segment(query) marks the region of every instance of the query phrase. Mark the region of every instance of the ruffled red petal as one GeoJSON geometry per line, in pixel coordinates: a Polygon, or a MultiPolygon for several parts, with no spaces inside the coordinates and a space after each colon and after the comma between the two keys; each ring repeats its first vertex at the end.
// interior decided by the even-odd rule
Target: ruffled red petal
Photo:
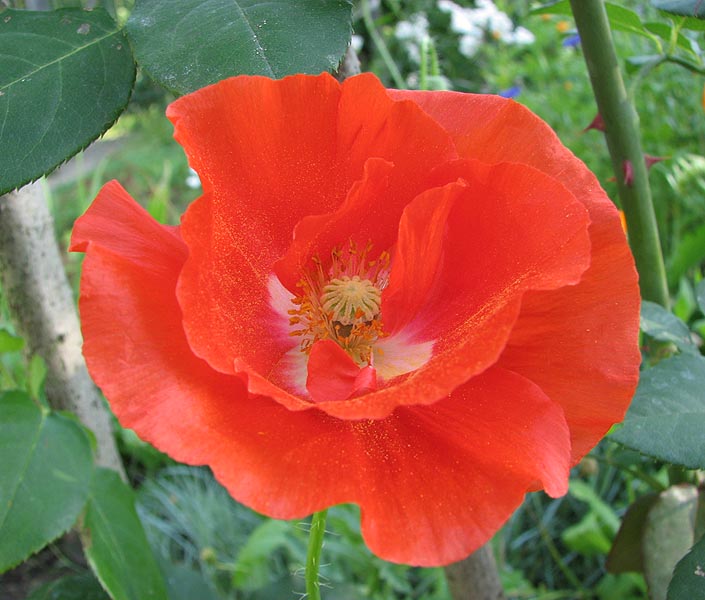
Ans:
{"type": "Polygon", "coordinates": [[[433,406],[401,408],[384,420],[344,421],[324,416],[320,411],[290,412],[291,418],[281,419],[269,404],[254,408],[238,408],[238,430],[233,429],[231,435],[240,452],[228,465],[220,461],[215,471],[220,481],[241,501],[266,514],[282,518],[295,518],[338,502],[355,502],[361,506],[363,535],[372,552],[391,561],[420,565],[440,565],[460,559],[487,541],[521,502],[529,485],[539,480],[553,496],[566,492],[570,451],[568,431],[560,407],[548,400],[537,386],[513,373],[493,368],[433,406]],[[262,452],[257,444],[265,439],[269,452],[262,452]]]}
{"type": "Polygon", "coordinates": [[[347,399],[361,393],[372,391],[376,388],[376,376],[374,368],[370,366],[360,368],[345,351],[342,347],[332,340],[320,340],[313,345],[309,356],[308,365],[307,389],[313,402],[333,402],[347,399]]]}
{"type": "MultiPolygon", "coordinates": [[[[393,102],[374,76],[357,77],[340,86],[331,76],[295,76],[276,81],[255,77],[234,78],[182,98],[168,108],[168,115],[175,123],[177,140],[183,144],[204,185],[204,195],[190,206],[182,221],[181,231],[190,253],[180,277],[177,292],[190,345],[197,354],[222,373],[247,372],[256,386],[249,390],[270,393],[291,407],[296,399],[280,395],[264,382],[290,347],[269,330],[273,316],[267,293],[268,279],[276,262],[290,246],[295,226],[304,216],[334,214],[355,182],[363,179],[365,162],[372,156],[393,164],[385,190],[367,216],[371,235],[382,245],[393,243],[401,210],[419,191],[427,169],[456,156],[450,136],[412,102],[393,102]]],[[[310,229],[303,220],[296,233],[296,244],[305,246],[279,273],[291,291],[302,275],[300,266],[319,245],[303,238],[310,229]]],[[[354,231],[353,226],[339,227],[338,235],[354,231]]],[[[367,235],[364,227],[355,235],[367,235]]]]}
{"type": "Polygon", "coordinates": [[[491,166],[477,161],[454,161],[434,170],[433,180],[459,180],[443,188],[435,188],[421,195],[407,208],[400,222],[397,249],[388,287],[384,294],[382,310],[385,326],[393,333],[416,319],[420,320],[427,335],[432,338],[446,335],[449,330],[456,330],[458,339],[466,336],[457,330],[472,320],[471,315],[492,310],[488,305],[502,306],[529,289],[553,289],[577,283],[590,262],[590,243],[587,233],[589,222],[587,211],[560,183],[537,170],[520,164],[505,163],[491,166]]]}
{"type": "MultiPolygon", "coordinates": [[[[434,341],[433,355],[425,365],[409,374],[384,383],[387,387],[357,398],[319,405],[321,410],[340,418],[380,418],[389,414],[396,406],[433,403],[496,362],[509,337],[525,292],[532,289],[551,289],[576,283],[590,263],[590,244],[587,232],[589,221],[584,207],[558,182],[533,168],[518,164],[485,165],[476,161],[462,161],[449,165],[447,170],[464,179],[441,188],[433,188],[417,197],[405,210],[399,226],[399,237],[389,285],[382,298],[382,322],[393,333],[408,327],[415,333],[415,341],[434,341]]],[[[448,178],[448,172],[437,175],[448,178]]]]}
{"type": "Polygon", "coordinates": [[[181,312],[175,298],[176,279],[186,257],[186,247],[172,228],[159,225],[137,204],[117,182],[110,182],[104,187],[85,215],[75,223],[70,250],[86,252],[82,273],[79,304],[84,340],[83,352],[91,375],[110,401],[111,407],[123,425],[137,430],[140,436],[180,461],[195,464],[207,463],[222,450],[214,433],[230,412],[233,402],[248,395],[240,378],[220,375],[192,353],[186,341],[181,324],[181,312]]]}
{"type": "Polygon", "coordinates": [[[400,213],[396,214],[396,221],[380,218],[390,194],[391,185],[390,176],[394,169],[394,164],[379,158],[370,158],[366,163],[362,179],[354,183],[343,205],[335,212],[322,215],[310,215],[302,219],[295,228],[292,242],[286,253],[274,266],[274,271],[280,281],[294,293],[300,292],[296,286],[304,274],[313,268],[312,259],[320,260],[324,270],[329,269],[332,249],[347,250],[352,243],[357,249],[363,249],[370,243],[375,248],[374,256],[388,249],[395,241],[395,235],[400,213]],[[382,222],[387,226],[381,227],[382,222]]]}
{"type": "Polygon", "coordinates": [[[539,118],[516,102],[497,97],[447,92],[407,92],[389,90],[390,96],[400,100],[413,100],[452,135],[460,155],[488,162],[512,161],[527,164],[559,180],[589,211],[591,222],[592,263],[578,284],[553,291],[528,293],[501,363],[521,373],[536,383],[564,409],[571,431],[574,461],[578,460],[602,438],[612,424],[622,420],[636,387],[640,361],[638,346],[639,295],[636,270],[622,230],[618,212],[585,165],[560,143],[554,132],[539,118]]]}

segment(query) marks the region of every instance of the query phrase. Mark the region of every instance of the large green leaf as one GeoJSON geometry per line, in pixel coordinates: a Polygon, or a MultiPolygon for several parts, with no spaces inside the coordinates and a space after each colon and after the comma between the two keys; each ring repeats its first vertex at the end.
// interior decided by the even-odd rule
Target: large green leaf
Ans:
{"type": "Polygon", "coordinates": [[[668,600],[698,599],[705,598],[705,537],[703,537],[693,546],[689,553],[678,562],[674,571],[673,576],[668,589],[668,600]]]}
{"type": "Polygon", "coordinates": [[[233,75],[242,74],[257,74],[278,78],[294,73],[316,73],[335,69],[345,51],[351,35],[351,4],[350,0],[218,0],[138,0],[126,26],[138,62],[157,82],[178,93],[186,93],[233,75]]]}
{"type": "Polygon", "coordinates": [[[643,572],[643,555],[641,550],[644,531],[648,514],[651,508],[660,496],[654,492],[640,497],[628,508],[608,556],[606,566],[610,573],[643,572]]]}
{"type": "Polygon", "coordinates": [[[0,511],[0,573],[23,560],[69,529],[76,520],[86,502],[92,469],[92,455],[88,437],[82,427],[71,419],[42,409],[23,392],[8,392],[0,395],[0,511]]]}
{"type": "Polygon", "coordinates": [[[108,129],[125,107],[129,99],[135,75],[135,69],[129,46],[122,32],[104,10],[64,9],[50,12],[7,10],[0,14],[0,154],[0,195],[43,176],[85,147],[108,129]]]}
{"type": "Polygon", "coordinates": [[[640,327],[642,331],[657,340],[665,342],[670,342],[683,352],[698,354],[698,350],[691,337],[690,331],[685,323],[669,311],[657,304],[649,301],[642,301],[640,316],[640,327]]]}
{"type": "Polygon", "coordinates": [[[659,9],[679,15],[691,17],[705,18],[705,0],[652,0],[652,5],[659,9]]]}
{"type": "Polygon", "coordinates": [[[83,521],[81,535],[86,556],[91,567],[103,586],[114,600],[167,600],[165,583],[136,512],[133,492],[119,477],[115,472],[105,469],[96,469],[90,485],[90,495],[83,521]]]}
{"type": "Polygon", "coordinates": [[[705,468],[705,403],[702,398],[705,387],[705,359],[691,354],[681,354],[663,361],[642,373],[641,380],[623,425],[611,438],[627,446],[664,461],[682,465],[691,468],[705,468]]]}

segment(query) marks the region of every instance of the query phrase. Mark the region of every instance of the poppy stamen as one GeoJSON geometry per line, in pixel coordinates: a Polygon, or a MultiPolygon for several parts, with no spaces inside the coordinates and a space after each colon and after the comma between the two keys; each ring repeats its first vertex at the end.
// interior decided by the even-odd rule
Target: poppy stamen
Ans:
{"type": "Polygon", "coordinates": [[[329,268],[325,268],[322,260],[318,256],[312,257],[312,268],[297,284],[301,292],[291,301],[295,307],[288,311],[290,324],[300,327],[290,332],[294,336],[302,336],[301,352],[309,353],[314,343],[322,339],[330,339],[338,343],[361,367],[370,363],[374,343],[380,338],[385,336],[380,318],[382,291],[388,283],[390,255],[385,251],[371,261],[369,256],[372,249],[371,241],[361,248],[351,241],[346,249],[336,247],[331,251],[329,268]]]}

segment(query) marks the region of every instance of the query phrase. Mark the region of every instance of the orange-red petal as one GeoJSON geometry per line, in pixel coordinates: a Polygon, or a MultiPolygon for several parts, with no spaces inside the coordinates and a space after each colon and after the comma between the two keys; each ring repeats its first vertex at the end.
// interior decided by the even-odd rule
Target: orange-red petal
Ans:
{"type": "Polygon", "coordinates": [[[386,419],[347,421],[331,418],[318,411],[303,411],[284,418],[269,404],[237,407],[238,421],[229,422],[234,445],[239,451],[229,463],[218,460],[214,473],[237,499],[262,512],[279,518],[295,518],[340,502],[355,502],[361,506],[363,535],[371,550],[384,559],[418,565],[440,565],[460,559],[487,541],[519,505],[532,482],[540,481],[553,496],[566,491],[570,451],[568,432],[561,409],[529,381],[513,373],[493,368],[433,406],[400,408],[386,419]]]}
{"type": "MultiPolygon", "coordinates": [[[[364,166],[371,156],[394,164],[384,198],[378,197],[367,218],[381,238],[392,243],[400,213],[421,187],[427,168],[456,156],[450,136],[412,102],[393,102],[374,76],[357,77],[341,86],[327,74],[316,77],[298,76],[276,81],[255,77],[232,78],[179,99],[167,111],[176,126],[176,138],[183,144],[204,185],[204,195],[190,206],[182,221],[181,231],[190,253],[181,274],[177,292],[183,313],[185,331],[193,351],[222,373],[236,373],[236,367],[251,375],[250,381],[266,378],[290,347],[271,334],[272,310],[268,302],[267,285],[275,263],[291,245],[295,227],[305,216],[335,214],[355,182],[364,178],[364,166]]],[[[291,291],[302,274],[288,267],[281,277],[291,291]]],[[[297,245],[308,230],[305,219],[297,231],[297,245]]],[[[317,244],[305,242],[306,247],[317,249],[317,244]]],[[[301,266],[297,258],[292,266],[301,266]]]]}
{"type": "Polygon", "coordinates": [[[376,388],[376,376],[374,368],[370,366],[360,368],[340,345],[331,340],[320,340],[314,344],[310,352],[308,363],[307,389],[313,402],[331,402],[348,399],[352,396],[365,392],[372,391],[376,388]]]}
{"type": "Polygon", "coordinates": [[[453,172],[465,176],[458,182],[424,192],[405,209],[399,228],[399,237],[389,287],[384,293],[382,303],[382,321],[392,334],[410,329],[415,342],[433,341],[433,354],[428,362],[413,372],[387,382],[377,391],[347,400],[319,405],[320,409],[339,418],[380,418],[389,414],[396,406],[434,403],[496,362],[510,335],[525,292],[534,289],[551,289],[576,283],[590,263],[590,244],[587,233],[589,221],[584,207],[558,182],[533,168],[509,163],[489,166],[473,160],[451,165],[453,172]]]}
{"type": "Polygon", "coordinates": [[[592,247],[592,263],[578,284],[553,291],[532,292],[527,295],[506,351],[499,362],[521,373],[542,387],[546,393],[563,407],[570,427],[574,463],[600,440],[612,424],[622,419],[636,387],[640,361],[638,346],[639,295],[636,270],[621,226],[618,212],[588,168],[560,143],[554,132],[538,117],[516,102],[497,97],[447,92],[406,92],[389,90],[392,98],[414,101],[452,135],[460,156],[490,162],[512,161],[527,164],[559,180],[588,210],[591,222],[589,231],[592,247]]]}
{"type": "Polygon", "coordinates": [[[245,387],[239,378],[217,374],[203,361],[194,356],[186,342],[181,325],[181,314],[175,296],[176,279],[186,257],[186,248],[173,229],[159,225],[115,181],[105,185],[87,212],[77,221],[72,238],[71,250],[86,252],[82,274],[79,304],[84,340],[83,352],[91,375],[110,401],[111,407],[124,426],[136,429],[142,437],[180,461],[199,464],[208,463],[218,451],[217,437],[211,435],[236,399],[248,397],[245,387]]]}

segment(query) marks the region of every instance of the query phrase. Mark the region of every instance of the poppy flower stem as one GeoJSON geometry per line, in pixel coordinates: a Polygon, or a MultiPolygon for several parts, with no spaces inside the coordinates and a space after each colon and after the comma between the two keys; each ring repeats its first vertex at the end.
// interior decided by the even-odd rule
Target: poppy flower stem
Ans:
{"type": "Polygon", "coordinates": [[[325,529],[327,510],[323,510],[312,515],[309,538],[305,574],[307,600],[320,600],[320,589],[319,576],[320,558],[325,529]]]}
{"type": "Polygon", "coordinates": [[[643,299],[652,301],[668,307],[669,297],[665,269],[649,182],[647,168],[640,140],[638,116],[628,96],[621,74],[603,0],[569,0],[572,9],[599,112],[605,123],[605,135],[615,174],[620,198],[626,219],[630,245],[635,259],[640,278],[640,288],[643,299]],[[625,177],[625,167],[628,167],[629,177],[625,177]]]}
{"type": "Polygon", "coordinates": [[[406,85],[404,79],[388,49],[384,40],[377,30],[376,26],[368,0],[361,0],[360,5],[365,26],[374,44],[390,74],[395,86],[399,89],[406,89],[406,85]]]}

